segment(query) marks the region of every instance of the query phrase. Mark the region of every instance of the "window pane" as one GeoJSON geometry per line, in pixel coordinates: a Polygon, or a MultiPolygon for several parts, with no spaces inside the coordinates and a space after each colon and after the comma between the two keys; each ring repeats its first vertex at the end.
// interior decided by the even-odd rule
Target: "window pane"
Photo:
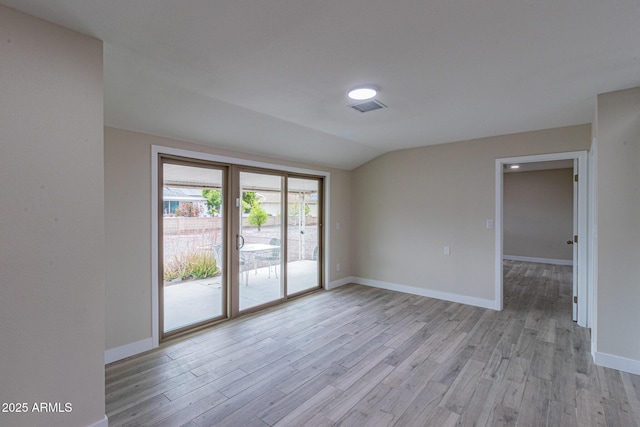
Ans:
{"type": "Polygon", "coordinates": [[[315,179],[288,178],[288,248],[287,271],[287,291],[288,295],[319,287],[320,244],[319,225],[320,214],[319,191],[319,181],[315,179]]]}

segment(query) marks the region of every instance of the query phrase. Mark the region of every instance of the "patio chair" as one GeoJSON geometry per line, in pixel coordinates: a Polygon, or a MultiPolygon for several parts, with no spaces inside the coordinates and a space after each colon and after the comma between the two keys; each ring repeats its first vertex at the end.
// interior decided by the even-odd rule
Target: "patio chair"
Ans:
{"type": "MultiPolygon", "coordinates": [[[[216,260],[217,266],[221,271],[223,267],[222,245],[218,244],[213,246],[213,248],[216,260]]],[[[240,270],[240,282],[244,273],[245,276],[245,285],[248,285],[248,271],[244,267],[246,262],[242,259],[239,260],[240,270]]]]}
{"type": "Polygon", "coordinates": [[[220,244],[215,244],[217,245],[213,245],[213,250],[217,265],[220,269],[223,264],[222,255],[222,245],[220,244]]]}
{"type": "Polygon", "coordinates": [[[278,246],[278,248],[262,251],[255,254],[254,258],[254,262],[255,274],[257,274],[257,265],[259,261],[263,261],[268,263],[268,275],[269,279],[272,265],[273,265],[275,277],[278,278],[277,273],[277,266],[280,261],[280,246],[281,244],[280,239],[272,238],[268,243],[273,246],[278,246]]]}

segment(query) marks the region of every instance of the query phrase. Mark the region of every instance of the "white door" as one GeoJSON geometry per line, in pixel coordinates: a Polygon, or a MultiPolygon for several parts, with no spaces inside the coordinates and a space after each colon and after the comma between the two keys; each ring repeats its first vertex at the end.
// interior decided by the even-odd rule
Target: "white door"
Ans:
{"type": "Polygon", "coordinates": [[[579,301],[578,297],[579,291],[579,283],[578,246],[577,242],[578,230],[579,195],[578,186],[578,182],[575,178],[579,175],[578,166],[578,159],[573,159],[574,164],[573,169],[574,174],[573,187],[573,235],[568,243],[572,244],[573,252],[573,266],[572,270],[573,276],[573,286],[572,317],[573,321],[578,321],[578,305],[579,301]]]}
{"type": "Polygon", "coordinates": [[[588,231],[587,219],[588,177],[587,155],[586,152],[580,152],[574,160],[574,173],[577,177],[577,182],[574,178],[574,229],[577,242],[573,244],[574,272],[573,280],[574,282],[574,302],[574,318],[577,322],[579,326],[587,327],[591,327],[589,310],[590,298],[587,281],[588,263],[587,253],[588,231]]]}

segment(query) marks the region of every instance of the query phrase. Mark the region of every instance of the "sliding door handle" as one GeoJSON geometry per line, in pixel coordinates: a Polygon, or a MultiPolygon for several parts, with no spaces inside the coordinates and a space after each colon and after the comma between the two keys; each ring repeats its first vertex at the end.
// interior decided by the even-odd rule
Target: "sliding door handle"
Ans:
{"type": "Polygon", "coordinates": [[[244,237],[243,236],[238,234],[237,236],[236,234],[236,246],[239,251],[244,245],[245,243],[244,237]]]}

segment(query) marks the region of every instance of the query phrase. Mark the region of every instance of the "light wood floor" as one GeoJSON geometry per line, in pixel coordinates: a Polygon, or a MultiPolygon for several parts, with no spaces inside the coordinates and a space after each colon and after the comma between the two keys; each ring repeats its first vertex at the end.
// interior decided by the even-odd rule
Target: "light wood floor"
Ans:
{"type": "Polygon", "coordinates": [[[589,331],[574,324],[570,318],[571,268],[509,261],[505,265],[505,309],[500,312],[351,284],[329,292],[318,292],[259,314],[231,321],[140,356],[111,364],[106,367],[106,406],[110,426],[214,426],[323,426],[328,425],[415,426],[640,426],[640,377],[593,365],[589,351],[589,331]]]}

